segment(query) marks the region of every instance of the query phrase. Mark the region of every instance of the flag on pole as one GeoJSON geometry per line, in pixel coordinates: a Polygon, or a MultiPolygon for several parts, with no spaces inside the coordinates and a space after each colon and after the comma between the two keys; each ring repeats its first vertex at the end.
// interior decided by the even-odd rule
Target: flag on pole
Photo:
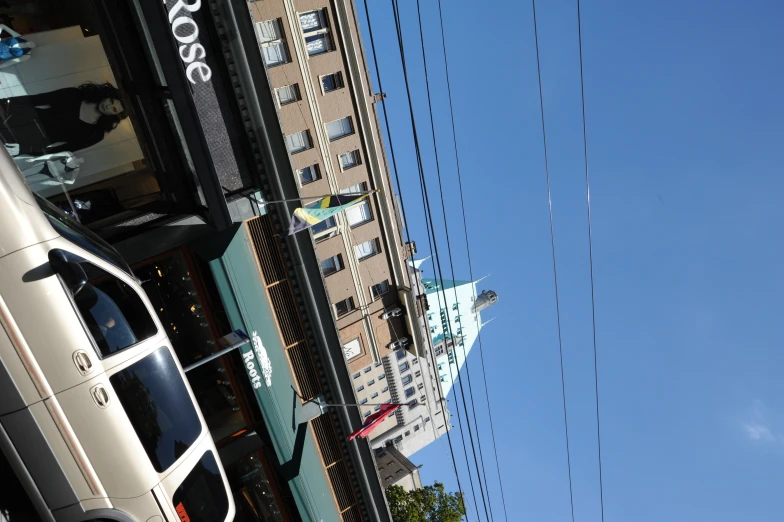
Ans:
{"type": "Polygon", "coordinates": [[[315,204],[295,209],[292,218],[288,233],[290,235],[297,233],[321,222],[350,207],[369,195],[370,194],[343,194],[341,195],[332,195],[324,197],[315,204]]]}
{"type": "Polygon", "coordinates": [[[380,410],[369,416],[365,421],[362,427],[361,427],[349,435],[348,441],[350,441],[357,437],[365,438],[380,424],[393,413],[403,405],[399,404],[382,404],[380,410]]]}

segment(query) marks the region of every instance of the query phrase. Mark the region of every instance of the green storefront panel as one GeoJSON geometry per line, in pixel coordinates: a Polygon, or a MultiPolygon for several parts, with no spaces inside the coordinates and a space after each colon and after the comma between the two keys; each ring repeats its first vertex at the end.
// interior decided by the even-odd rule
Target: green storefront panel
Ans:
{"type": "Polygon", "coordinates": [[[265,289],[246,227],[242,226],[237,229],[224,233],[219,251],[215,251],[215,244],[208,247],[212,252],[210,265],[232,329],[242,329],[251,339],[251,344],[245,345],[240,350],[281,467],[295,476],[289,482],[303,520],[317,522],[340,522],[341,518],[334,500],[329,482],[310,425],[305,425],[304,433],[299,433],[295,409],[301,404],[294,392],[296,387],[272,308],[265,289]],[[234,234],[230,238],[225,234],[234,234]]]}

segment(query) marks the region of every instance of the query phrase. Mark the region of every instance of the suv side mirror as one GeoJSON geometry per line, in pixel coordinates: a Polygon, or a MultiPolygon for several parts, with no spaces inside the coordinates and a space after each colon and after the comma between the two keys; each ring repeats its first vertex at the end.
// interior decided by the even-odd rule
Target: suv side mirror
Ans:
{"type": "Polygon", "coordinates": [[[60,249],[54,249],[49,251],[48,255],[50,264],[54,272],[61,277],[69,290],[75,295],[82,289],[87,282],[87,276],[84,270],[79,264],[80,258],[60,249]]]}

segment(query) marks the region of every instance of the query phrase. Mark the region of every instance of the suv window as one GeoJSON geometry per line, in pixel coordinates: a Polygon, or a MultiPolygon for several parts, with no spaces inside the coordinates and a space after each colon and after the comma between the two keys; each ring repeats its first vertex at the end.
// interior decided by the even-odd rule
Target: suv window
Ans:
{"type": "Polygon", "coordinates": [[[226,489],[219,470],[218,465],[212,451],[207,451],[196,465],[173,495],[173,503],[180,520],[194,522],[222,522],[228,514],[228,499],[226,493],[226,489]]]}
{"type": "Polygon", "coordinates": [[[39,206],[50,223],[57,233],[63,237],[133,276],[132,271],[119,252],[94,233],[84,226],[69,217],[53,204],[34,193],[39,206]]]}
{"type": "Polygon", "coordinates": [[[162,347],[135,363],[110,377],[110,381],[135,431],[156,471],[162,473],[187,451],[200,434],[202,428],[198,415],[175,362],[168,348],[162,347]]]}
{"type": "Polygon", "coordinates": [[[151,337],[157,333],[157,327],[145,304],[135,290],[121,280],[94,266],[87,263],[82,264],[90,276],[91,281],[79,290],[74,297],[74,301],[103,357],[110,355],[151,337]]]}

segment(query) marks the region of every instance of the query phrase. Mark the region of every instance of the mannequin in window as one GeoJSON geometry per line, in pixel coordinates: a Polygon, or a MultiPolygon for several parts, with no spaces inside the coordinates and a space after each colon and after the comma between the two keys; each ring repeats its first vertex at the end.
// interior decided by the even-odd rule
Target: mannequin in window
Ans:
{"type": "Polygon", "coordinates": [[[9,151],[13,156],[21,154],[36,156],[61,152],[74,152],[95,145],[104,139],[105,135],[115,129],[127,116],[117,88],[109,83],[97,84],[88,82],[76,87],[66,88],[39,94],[14,97],[3,100],[0,104],[5,113],[5,125],[0,130],[9,151]]]}
{"type": "Polygon", "coordinates": [[[0,24],[0,53],[0,68],[1,68],[28,60],[30,56],[31,49],[35,47],[35,43],[27,40],[11,28],[4,24],[0,24]]]}

